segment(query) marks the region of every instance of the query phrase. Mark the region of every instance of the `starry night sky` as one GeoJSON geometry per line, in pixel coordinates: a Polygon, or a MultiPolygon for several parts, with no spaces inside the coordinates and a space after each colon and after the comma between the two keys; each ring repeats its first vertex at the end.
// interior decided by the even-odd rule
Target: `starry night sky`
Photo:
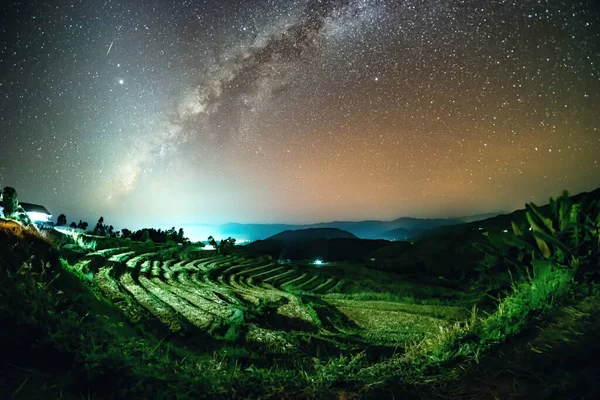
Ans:
{"type": "Polygon", "coordinates": [[[0,10],[0,185],[16,187],[22,201],[45,204],[55,216],[64,212],[70,221],[83,219],[93,223],[103,214],[107,223],[133,228],[196,222],[304,222],[468,215],[521,208],[527,200],[541,202],[567,188],[574,193],[600,187],[600,14],[593,1],[323,0],[210,0],[198,1],[67,0],[13,2],[0,10]]]}

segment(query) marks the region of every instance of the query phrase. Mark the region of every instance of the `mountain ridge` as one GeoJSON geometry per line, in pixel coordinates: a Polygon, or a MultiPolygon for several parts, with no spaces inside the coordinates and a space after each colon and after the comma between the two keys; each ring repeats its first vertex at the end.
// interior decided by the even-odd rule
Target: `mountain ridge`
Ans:
{"type": "Polygon", "coordinates": [[[287,242],[307,240],[342,239],[357,239],[359,238],[349,232],[335,228],[307,228],[309,229],[292,230],[288,230],[281,232],[264,240],[271,240],[287,242]]]}
{"type": "Polygon", "coordinates": [[[189,237],[198,240],[203,240],[211,235],[217,238],[235,237],[239,242],[262,240],[287,230],[297,230],[331,228],[347,231],[359,238],[366,239],[385,239],[384,233],[397,229],[406,229],[412,231],[418,231],[473,222],[487,218],[491,215],[500,215],[493,213],[456,218],[432,218],[400,217],[390,221],[380,220],[342,221],[321,222],[308,224],[290,224],[278,223],[272,224],[264,223],[260,224],[231,222],[218,225],[204,224],[184,224],[189,237]]]}

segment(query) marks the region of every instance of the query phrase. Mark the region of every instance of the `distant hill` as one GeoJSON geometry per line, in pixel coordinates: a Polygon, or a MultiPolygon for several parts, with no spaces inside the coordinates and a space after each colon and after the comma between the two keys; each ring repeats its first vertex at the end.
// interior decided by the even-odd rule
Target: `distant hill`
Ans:
{"type": "MultiPolygon", "coordinates": [[[[402,219],[411,228],[398,228],[382,232],[381,235],[395,241],[366,239],[359,239],[353,231],[334,229],[305,229],[293,232],[289,230],[272,236],[266,240],[260,240],[241,247],[251,255],[268,254],[276,259],[305,260],[320,258],[326,261],[360,261],[373,268],[396,273],[436,276],[441,276],[447,279],[462,279],[467,282],[477,276],[483,255],[472,243],[487,242],[486,236],[482,235],[482,231],[499,232],[511,229],[511,220],[520,225],[526,223],[525,209],[508,214],[500,215],[480,221],[441,226],[434,226],[442,221],[424,220],[402,219]],[[355,237],[341,238],[332,238],[328,235],[341,234],[355,237]],[[420,229],[416,227],[429,224],[430,229],[420,229]]],[[[600,189],[590,192],[572,196],[574,201],[588,202],[600,199],[600,189]]],[[[544,214],[549,214],[549,205],[540,207],[544,214]]],[[[376,225],[377,221],[367,221],[364,223],[376,225]]],[[[339,223],[349,225],[359,223],[339,223]]]]}
{"type": "Polygon", "coordinates": [[[292,241],[287,243],[279,240],[260,240],[239,248],[243,251],[250,255],[271,255],[274,259],[283,260],[289,259],[293,261],[321,259],[325,261],[357,261],[363,259],[371,253],[390,244],[390,241],[352,238],[337,238],[333,239],[312,239],[296,241],[292,241]]]}
{"type": "MultiPolygon", "coordinates": [[[[440,234],[455,233],[478,230],[499,231],[512,229],[511,222],[524,225],[527,221],[525,208],[507,214],[497,215],[495,217],[473,222],[458,225],[439,227],[421,232],[417,237],[428,237],[440,234]]],[[[585,192],[571,196],[572,202],[577,202],[588,203],[594,201],[600,201],[600,188],[590,192],[585,192]]],[[[541,211],[544,215],[549,215],[550,211],[549,203],[539,207],[541,211]]],[[[552,197],[557,197],[558,195],[552,197]]]]}
{"type": "Polygon", "coordinates": [[[243,251],[253,255],[262,255],[267,254],[279,260],[307,260],[322,259],[326,261],[357,260],[382,247],[387,246],[390,242],[383,240],[360,239],[348,231],[332,228],[312,228],[297,230],[288,230],[275,235],[267,239],[254,242],[242,247],[243,251]]]}
{"type": "Polygon", "coordinates": [[[296,241],[332,239],[359,239],[350,232],[334,228],[308,228],[310,229],[292,230],[287,230],[270,237],[266,240],[272,240],[281,241],[285,243],[288,243],[296,241]]]}
{"type": "MultiPolygon", "coordinates": [[[[477,219],[473,219],[472,222],[466,222],[467,218],[461,218],[462,222],[456,224],[442,225],[426,229],[396,229],[381,233],[381,238],[393,241],[404,240],[411,241],[436,236],[442,234],[455,234],[477,230],[499,231],[512,229],[511,222],[524,225],[527,221],[524,207],[509,214],[493,214],[481,215],[488,218],[477,219]]],[[[576,202],[588,202],[596,200],[600,202],[600,188],[590,192],[585,192],[571,196],[572,200],[576,202]]],[[[549,214],[549,205],[547,204],[540,207],[542,213],[549,214]]]]}
{"type": "MultiPolygon", "coordinates": [[[[392,221],[369,220],[365,221],[335,221],[324,223],[302,225],[298,224],[249,224],[231,223],[220,225],[192,224],[184,226],[187,236],[194,240],[205,240],[210,234],[218,239],[230,237],[234,237],[240,242],[261,240],[285,231],[321,228],[331,228],[346,231],[359,238],[366,239],[381,239],[395,241],[410,241],[444,232],[461,232],[480,228],[485,229],[497,230],[510,229],[510,221],[525,222],[525,210],[518,210],[508,214],[493,213],[455,218],[444,218],[426,219],[406,217],[396,219],[392,221]]],[[[587,197],[600,199],[600,188],[590,193],[583,193],[573,196],[575,200],[587,197]]]]}
{"type": "MultiPolygon", "coordinates": [[[[457,279],[471,278],[477,275],[478,268],[483,258],[483,254],[473,246],[473,243],[488,243],[488,238],[481,233],[486,231],[500,233],[512,230],[511,222],[524,226],[527,222],[525,208],[508,214],[498,216],[480,221],[451,226],[440,227],[415,233],[410,242],[395,242],[379,248],[365,258],[377,260],[369,266],[390,272],[407,273],[418,275],[423,273],[457,279]]],[[[589,203],[593,201],[600,201],[600,188],[590,193],[582,193],[571,197],[574,202],[589,203]]],[[[549,205],[540,206],[541,212],[545,215],[550,215],[549,205]]],[[[399,236],[407,233],[400,230],[388,232],[388,236],[394,234],[399,236]]]]}
{"type": "Polygon", "coordinates": [[[268,238],[281,232],[291,230],[332,228],[347,231],[359,238],[368,239],[383,239],[398,240],[393,234],[388,236],[388,232],[398,229],[404,229],[409,234],[414,236],[419,231],[424,231],[440,227],[461,224],[483,219],[491,215],[487,214],[482,216],[473,216],[457,218],[442,218],[428,219],[405,217],[389,221],[370,220],[364,221],[336,221],[312,224],[251,224],[229,223],[221,225],[191,224],[183,227],[188,236],[194,240],[205,240],[210,235],[220,238],[234,237],[240,241],[253,241],[268,238]]]}

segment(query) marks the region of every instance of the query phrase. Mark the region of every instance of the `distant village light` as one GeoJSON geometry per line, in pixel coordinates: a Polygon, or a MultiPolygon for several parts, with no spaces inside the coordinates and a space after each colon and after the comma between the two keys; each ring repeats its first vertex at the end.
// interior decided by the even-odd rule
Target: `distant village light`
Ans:
{"type": "Polygon", "coordinates": [[[314,261],[314,264],[317,265],[322,265],[323,263],[323,261],[319,259],[318,259],[314,261]]]}

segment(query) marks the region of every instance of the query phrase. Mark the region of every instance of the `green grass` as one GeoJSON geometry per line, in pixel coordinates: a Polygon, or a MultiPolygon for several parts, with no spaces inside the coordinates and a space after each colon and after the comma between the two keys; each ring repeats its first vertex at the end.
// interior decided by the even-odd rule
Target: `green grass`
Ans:
{"type": "Polygon", "coordinates": [[[463,368],[493,354],[497,347],[510,342],[585,289],[596,295],[593,287],[574,283],[575,270],[560,267],[541,275],[514,280],[512,287],[498,298],[496,306],[487,313],[476,306],[486,293],[480,286],[461,291],[455,282],[439,282],[437,276],[418,281],[347,263],[316,269],[310,266],[291,265],[295,272],[286,276],[267,260],[243,259],[235,256],[209,259],[214,268],[209,274],[199,271],[198,279],[168,280],[164,274],[151,279],[137,276],[140,268],[160,261],[193,262],[210,256],[201,250],[181,255],[175,249],[135,246],[135,255],[146,253],[124,271],[120,260],[109,261],[115,254],[107,250],[106,257],[81,255],[78,263],[61,260],[58,253],[40,238],[11,226],[12,233],[0,242],[0,317],[12,328],[0,331],[0,349],[6,356],[1,369],[13,398],[158,398],[352,398],[377,394],[379,389],[414,395],[423,388],[458,379],[463,368]],[[247,278],[254,276],[252,287],[233,288],[214,279],[224,272],[247,278]],[[316,294],[313,290],[331,278],[330,291],[343,282],[340,293],[316,294]],[[264,279],[282,276],[282,290],[259,285],[264,279]],[[256,296],[257,302],[246,301],[242,294],[256,296]],[[110,287],[99,286],[98,274],[103,274],[102,284],[110,287]]]}
{"type": "Polygon", "coordinates": [[[558,269],[540,277],[530,278],[513,286],[513,292],[501,300],[496,311],[483,321],[479,334],[483,343],[501,342],[522,331],[533,318],[552,311],[562,304],[575,289],[576,284],[573,279],[575,271],[563,269],[558,269]]]}
{"type": "Polygon", "coordinates": [[[509,339],[518,335],[530,326],[534,319],[548,314],[567,301],[576,286],[573,280],[573,271],[559,269],[541,277],[531,278],[514,285],[512,291],[499,301],[497,309],[487,316],[479,317],[474,307],[470,319],[445,327],[441,327],[436,334],[428,338],[406,345],[404,353],[364,369],[359,378],[366,383],[376,375],[380,382],[390,382],[397,379],[409,380],[429,375],[437,375],[441,378],[445,374],[444,379],[455,378],[456,371],[446,370],[449,364],[469,362],[477,362],[482,355],[490,351],[497,345],[505,342],[509,339]]]}

